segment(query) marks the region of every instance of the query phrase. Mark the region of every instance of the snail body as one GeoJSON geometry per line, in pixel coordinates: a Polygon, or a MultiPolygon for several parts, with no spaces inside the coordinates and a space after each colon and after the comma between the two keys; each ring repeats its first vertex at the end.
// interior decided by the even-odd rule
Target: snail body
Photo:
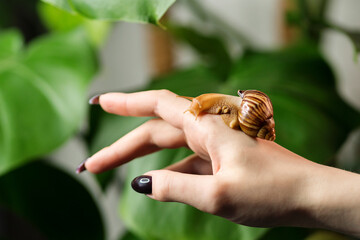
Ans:
{"type": "Polygon", "coordinates": [[[239,90],[238,93],[239,97],[221,94],[210,93],[208,94],[203,94],[194,98],[191,97],[179,96],[192,101],[191,105],[186,111],[192,113],[196,118],[202,114],[214,114],[221,115],[224,123],[233,129],[241,130],[246,134],[252,137],[256,137],[274,141],[276,136],[275,133],[275,123],[273,117],[273,108],[269,97],[265,94],[256,90],[249,90],[243,91],[239,90]]]}

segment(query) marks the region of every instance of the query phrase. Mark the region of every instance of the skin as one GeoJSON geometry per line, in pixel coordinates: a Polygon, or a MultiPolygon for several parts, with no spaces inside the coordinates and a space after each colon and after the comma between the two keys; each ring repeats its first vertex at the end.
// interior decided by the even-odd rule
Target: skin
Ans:
{"type": "Polygon", "coordinates": [[[147,196],[160,201],[174,201],[188,204],[206,212],[223,217],[238,224],[261,227],[284,226],[293,226],[328,229],[360,237],[360,175],[315,163],[293,153],[271,141],[252,138],[239,131],[234,130],[225,125],[219,115],[200,115],[196,120],[190,112],[183,113],[189,108],[190,102],[165,89],[127,94],[121,93],[110,93],[99,96],[100,105],[106,112],[126,116],[152,116],[157,118],[149,121],[129,133],[108,147],[101,150],[87,160],[85,164],[87,170],[93,173],[100,173],[126,163],[138,157],[166,148],[190,147],[195,154],[165,169],[151,171],[143,174],[152,176],[152,194],[147,196]]]}
{"type": "Polygon", "coordinates": [[[216,114],[221,115],[224,122],[228,126],[233,129],[239,129],[238,112],[241,106],[242,98],[234,96],[219,94],[209,93],[211,94],[204,94],[199,96],[195,98],[190,97],[178,96],[192,101],[190,107],[185,111],[193,114],[196,118],[200,115],[205,114],[216,114]]]}

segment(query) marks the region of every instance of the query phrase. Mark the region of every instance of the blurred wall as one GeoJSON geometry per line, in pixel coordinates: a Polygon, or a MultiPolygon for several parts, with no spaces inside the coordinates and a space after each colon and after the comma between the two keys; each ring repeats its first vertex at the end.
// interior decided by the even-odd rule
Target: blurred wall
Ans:
{"type": "MultiPolygon", "coordinates": [[[[329,62],[334,68],[338,81],[338,88],[340,93],[348,103],[360,110],[360,58],[358,54],[356,63],[355,58],[354,54],[354,48],[348,38],[337,32],[333,31],[329,31],[324,34],[323,43],[323,50],[329,62]]],[[[360,1],[354,0],[348,0],[344,1],[338,0],[333,0],[331,2],[327,17],[334,23],[343,27],[359,31],[360,29],[360,16],[359,12],[360,6],[360,1]]]]}
{"type": "MultiPolygon", "coordinates": [[[[109,37],[101,52],[102,69],[89,91],[89,97],[96,94],[112,91],[129,91],[138,89],[147,84],[151,76],[149,49],[148,26],[139,24],[117,23],[109,37]]],[[[280,22],[281,9],[279,5],[281,0],[271,0],[267,1],[257,0],[201,0],[202,5],[213,14],[244,34],[258,47],[264,49],[276,48],[281,46],[280,22]]],[[[360,110],[360,62],[355,64],[352,45],[346,37],[335,32],[329,31],[323,36],[323,50],[329,61],[336,71],[340,93],[347,101],[360,110]]],[[[90,173],[84,173],[77,177],[81,181],[85,182],[106,213],[104,217],[107,227],[108,239],[117,239],[123,228],[121,221],[118,216],[116,211],[118,203],[119,190],[117,185],[111,186],[105,195],[102,194],[90,173]]],[[[331,20],[343,26],[360,30],[360,16],[357,11],[360,7],[360,0],[349,0],[345,1],[335,0],[331,2],[328,16],[331,20]]],[[[88,156],[84,145],[76,136],[52,156],[53,162],[61,167],[73,172],[78,164],[88,156]]],[[[196,26],[205,27],[195,19],[183,1],[179,1],[171,10],[171,16],[178,21],[196,26]]],[[[175,66],[182,66],[190,64],[196,60],[196,54],[186,46],[175,45],[175,66]]],[[[234,52],[242,50],[234,48],[234,52]]]]}

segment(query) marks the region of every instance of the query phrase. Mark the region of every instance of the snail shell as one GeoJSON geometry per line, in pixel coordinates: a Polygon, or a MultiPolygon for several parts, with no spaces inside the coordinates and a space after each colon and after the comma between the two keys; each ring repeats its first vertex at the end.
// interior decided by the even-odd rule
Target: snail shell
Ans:
{"type": "Polygon", "coordinates": [[[210,93],[201,95],[195,98],[182,96],[178,96],[192,101],[190,107],[186,110],[193,114],[196,118],[202,114],[216,114],[221,115],[225,124],[234,129],[242,130],[243,132],[252,137],[257,137],[273,141],[275,140],[275,123],[273,117],[273,108],[269,97],[265,94],[256,90],[249,90],[243,91],[239,90],[238,93],[239,97],[221,94],[210,93]]]}
{"type": "Polygon", "coordinates": [[[275,123],[273,117],[273,109],[272,104],[268,96],[262,92],[255,90],[251,90],[243,91],[239,90],[238,94],[242,99],[241,105],[238,114],[238,118],[240,127],[243,132],[250,136],[262,138],[268,140],[274,141],[276,137],[275,132],[275,123]]]}

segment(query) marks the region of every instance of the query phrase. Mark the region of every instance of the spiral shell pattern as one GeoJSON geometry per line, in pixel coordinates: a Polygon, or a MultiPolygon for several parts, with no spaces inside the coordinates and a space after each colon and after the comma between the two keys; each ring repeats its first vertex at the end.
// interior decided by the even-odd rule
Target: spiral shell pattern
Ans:
{"type": "Polygon", "coordinates": [[[239,90],[238,93],[242,100],[240,110],[238,113],[238,119],[241,130],[250,136],[262,138],[268,140],[274,141],[276,137],[275,132],[275,123],[273,117],[273,109],[272,104],[268,96],[262,92],[255,90],[249,90],[243,91],[239,90]]]}

